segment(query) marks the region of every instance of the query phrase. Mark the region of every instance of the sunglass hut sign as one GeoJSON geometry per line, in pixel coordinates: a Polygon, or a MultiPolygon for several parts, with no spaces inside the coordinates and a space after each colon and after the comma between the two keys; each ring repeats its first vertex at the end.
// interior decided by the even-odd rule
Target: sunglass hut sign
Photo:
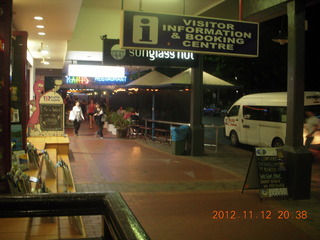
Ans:
{"type": "Polygon", "coordinates": [[[259,26],[257,23],[233,21],[220,19],[205,18],[171,15],[160,14],[140,12],[135,12],[123,11],[122,37],[120,39],[120,44],[122,48],[143,49],[153,49],[183,51],[188,51],[197,53],[210,54],[239,56],[254,57],[258,57],[258,36],[259,26]]]}

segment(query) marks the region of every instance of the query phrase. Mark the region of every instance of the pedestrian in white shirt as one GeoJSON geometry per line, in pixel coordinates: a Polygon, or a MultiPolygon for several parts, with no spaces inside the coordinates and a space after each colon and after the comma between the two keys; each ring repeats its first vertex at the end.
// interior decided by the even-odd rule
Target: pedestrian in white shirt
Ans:
{"type": "Polygon", "coordinates": [[[306,122],[306,127],[307,133],[305,145],[306,148],[310,147],[311,144],[314,138],[314,134],[319,128],[319,119],[315,116],[313,112],[309,111],[306,111],[305,113],[307,117],[306,122]]]}
{"type": "Polygon", "coordinates": [[[76,100],[75,105],[72,110],[74,115],[74,119],[73,124],[74,122],[74,127],[75,135],[78,136],[78,132],[80,128],[81,124],[81,123],[84,119],[84,118],[80,104],[80,103],[81,102],[77,101],[76,100]]]}

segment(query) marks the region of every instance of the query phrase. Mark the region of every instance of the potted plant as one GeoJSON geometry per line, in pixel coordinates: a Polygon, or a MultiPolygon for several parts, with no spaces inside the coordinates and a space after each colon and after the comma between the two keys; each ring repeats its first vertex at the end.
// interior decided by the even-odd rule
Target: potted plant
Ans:
{"type": "Polygon", "coordinates": [[[113,119],[114,126],[116,129],[116,133],[117,137],[121,138],[122,137],[126,137],[128,129],[128,127],[131,123],[130,118],[129,119],[125,119],[124,116],[124,114],[112,113],[112,121],[113,119]]]}
{"type": "Polygon", "coordinates": [[[107,129],[108,131],[115,135],[116,133],[115,134],[115,129],[114,125],[113,116],[114,112],[108,111],[106,112],[107,118],[108,127],[107,129]]]}

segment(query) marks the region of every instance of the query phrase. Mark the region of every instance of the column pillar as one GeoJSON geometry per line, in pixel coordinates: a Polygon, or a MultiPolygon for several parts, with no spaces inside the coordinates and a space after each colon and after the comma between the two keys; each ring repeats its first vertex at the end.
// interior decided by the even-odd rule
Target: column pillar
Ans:
{"type": "Polygon", "coordinates": [[[305,0],[296,0],[289,2],[287,5],[288,23],[288,77],[287,81],[288,91],[286,141],[286,145],[284,146],[285,156],[287,160],[288,178],[288,185],[289,197],[293,199],[310,199],[311,183],[312,153],[303,146],[304,105],[305,50],[305,0]]]}
{"type": "Polygon", "coordinates": [[[203,56],[199,53],[199,63],[197,67],[192,68],[191,93],[191,114],[190,118],[191,130],[191,156],[198,156],[203,155],[204,149],[204,128],[202,122],[203,97],[203,56]]]}
{"type": "MultiPolygon", "coordinates": [[[[1,141],[0,146],[0,178],[6,175],[6,174],[11,168],[11,137],[10,128],[11,124],[10,113],[10,79],[11,75],[10,70],[10,62],[11,40],[12,13],[12,0],[0,0],[0,137],[1,141]]],[[[9,188],[6,182],[0,181],[0,193],[9,193],[9,188]]]]}

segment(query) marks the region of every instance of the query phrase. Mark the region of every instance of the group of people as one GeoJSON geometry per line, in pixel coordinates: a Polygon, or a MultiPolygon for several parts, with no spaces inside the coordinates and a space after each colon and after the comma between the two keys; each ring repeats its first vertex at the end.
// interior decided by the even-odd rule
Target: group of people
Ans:
{"type": "MultiPolygon", "coordinates": [[[[90,128],[94,128],[93,127],[94,122],[97,127],[98,127],[98,131],[96,133],[97,136],[100,136],[101,139],[103,139],[103,127],[104,123],[102,117],[105,112],[100,103],[98,103],[94,104],[93,100],[91,100],[88,106],[87,112],[89,117],[89,124],[90,128]]],[[[84,114],[79,101],[75,101],[75,104],[70,112],[70,115],[69,120],[72,120],[74,125],[74,131],[76,136],[78,136],[78,134],[81,124],[82,121],[85,120],[84,114]]]]}

